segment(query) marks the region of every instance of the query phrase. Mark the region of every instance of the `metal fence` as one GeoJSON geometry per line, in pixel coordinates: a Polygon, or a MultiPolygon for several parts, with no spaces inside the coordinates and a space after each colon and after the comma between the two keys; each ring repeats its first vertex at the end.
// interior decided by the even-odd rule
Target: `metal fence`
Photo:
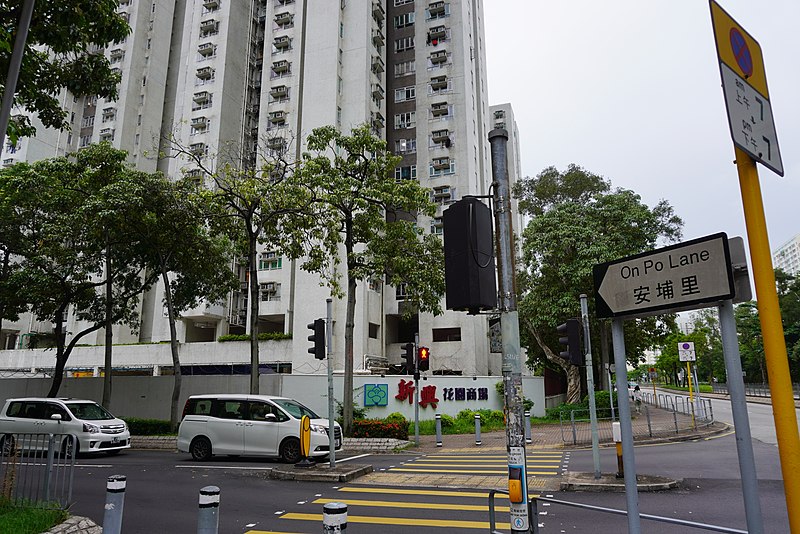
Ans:
{"type": "Polygon", "coordinates": [[[52,434],[10,433],[0,435],[0,496],[15,505],[66,508],[71,504],[73,477],[77,447],[77,436],[62,434],[52,434]]]}
{"type": "MultiPolygon", "coordinates": [[[[761,383],[744,383],[745,393],[748,396],[763,397],[770,397],[771,393],[769,384],[761,383]]],[[[712,383],[713,393],[726,395],[729,394],[727,384],[725,383],[712,383]]],[[[793,395],[795,399],[800,399],[800,383],[792,383],[793,395]]]]}
{"type": "MultiPolygon", "coordinates": [[[[631,402],[631,421],[634,437],[667,437],[689,432],[710,425],[714,422],[712,406],[709,399],[695,397],[691,400],[685,396],[660,393],[656,395],[642,391],[642,403],[638,408],[631,402]]],[[[569,417],[560,417],[561,441],[575,445],[591,443],[591,427],[589,410],[571,410],[569,417]]],[[[598,437],[600,443],[612,443],[612,419],[608,410],[598,410],[598,437]]]]}

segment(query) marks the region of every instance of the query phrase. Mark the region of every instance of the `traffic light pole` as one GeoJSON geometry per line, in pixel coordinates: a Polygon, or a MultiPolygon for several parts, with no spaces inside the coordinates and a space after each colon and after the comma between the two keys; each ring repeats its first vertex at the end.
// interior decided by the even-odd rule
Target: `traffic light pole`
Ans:
{"type": "Polygon", "coordinates": [[[586,294],[580,294],[580,300],[584,337],[585,362],[587,387],[589,398],[590,420],[592,444],[592,453],[594,468],[594,478],[597,479],[601,478],[601,473],[599,451],[599,441],[597,416],[594,387],[594,371],[592,359],[590,333],[588,311],[588,298],[586,294]]]}
{"type": "Polygon", "coordinates": [[[418,448],[420,444],[419,423],[419,385],[420,373],[418,368],[419,342],[419,334],[415,332],[414,353],[414,368],[413,372],[414,382],[414,405],[415,437],[415,444],[418,448]]]}
{"type": "Polygon", "coordinates": [[[519,323],[516,296],[510,185],[508,176],[506,148],[509,134],[504,129],[494,129],[488,134],[491,150],[496,235],[497,264],[499,287],[498,301],[501,314],[502,364],[508,457],[510,517],[511,533],[530,532],[533,518],[529,518],[524,422],[524,414],[520,350],[519,323]]]}
{"type": "Polygon", "coordinates": [[[329,452],[330,468],[334,468],[336,463],[335,456],[335,418],[333,388],[332,357],[332,298],[326,299],[326,339],[327,371],[328,401],[329,435],[329,452]]]}

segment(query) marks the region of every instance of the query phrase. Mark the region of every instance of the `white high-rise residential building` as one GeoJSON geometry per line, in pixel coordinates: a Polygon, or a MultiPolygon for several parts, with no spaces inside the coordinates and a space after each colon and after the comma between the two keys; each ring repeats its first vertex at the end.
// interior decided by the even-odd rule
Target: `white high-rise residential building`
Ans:
{"type": "MultiPolygon", "coordinates": [[[[419,225],[434,234],[442,234],[442,210],[465,195],[490,195],[491,173],[487,135],[492,128],[503,127],[509,131],[508,170],[513,183],[520,175],[519,137],[510,104],[488,107],[482,0],[120,0],[120,9],[134,29],[125,41],[107,46],[106,54],[123,75],[117,102],[65,98],[65,106],[75,107],[73,134],[58,133],[47,149],[34,148],[54,133],[41,130],[35,138],[21,142],[26,153],[4,151],[2,157],[31,160],[54,156],[104,139],[130,152],[130,161],[144,171],[160,170],[172,178],[187,174],[209,181],[191,160],[178,158],[162,139],[169,135],[214,168],[227,147],[237,146],[244,166],[272,150],[286,150],[291,158],[300,159],[304,138],[316,127],[332,124],[346,132],[365,122],[403,159],[394,172],[397,179],[415,179],[428,188],[438,208],[434,218],[420,218],[419,225]]],[[[415,339],[431,349],[431,372],[473,375],[501,374],[501,354],[489,354],[488,317],[449,312],[438,316],[416,313],[407,319],[403,288],[386,286],[381,279],[358,284],[354,347],[356,369],[383,369],[401,362],[402,345],[415,339]]],[[[291,334],[290,348],[277,355],[261,350],[262,365],[273,370],[314,373],[323,369],[307,350],[307,323],[325,315],[327,292],[318,279],[267,246],[259,249],[259,331],[291,334]]],[[[182,315],[178,334],[182,343],[215,342],[219,335],[245,332],[248,314],[245,265],[233,265],[244,286],[221,303],[207,303],[182,315]]],[[[163,289],[159,285],[145,295],[141,304],[141,324],[138,334],[115,330],[116,341],[162,342],[170,338],[162,303],[163,289]]],[[[335,369],[342,369],[346,300],[333,300],[335,369]]],[[[213,348],[215,364],[244,364],[242,357],[220,342],[213,348]]],[[[16,336],[26,331],[19,323],[16,336]]],[[[94,342],[102,343],[102,329],[94,342]]],[[[522,232],[515,218],[515,233],[522,232]]]]}
{"type": "Polygon", "coordinates": [[[779,268],[785,272],[794,276],[800,274],[800,234],[798,234],[772,252],[774,268],[779,268]]]}

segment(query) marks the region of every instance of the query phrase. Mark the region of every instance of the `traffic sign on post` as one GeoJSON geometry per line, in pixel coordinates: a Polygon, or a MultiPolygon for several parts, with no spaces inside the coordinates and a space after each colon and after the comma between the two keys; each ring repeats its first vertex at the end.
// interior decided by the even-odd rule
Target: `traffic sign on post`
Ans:
{"type": "Polygon", "coordinates": [[[685,362],[689,362],[696,361],[696,357],[695,353],[694,342],[679,342],[678,345],[679,361],[685,362]]]}
{"type": "Polygon", "coordinates": [[[715,2],[711,0],[711,13],[723,87],[731,134],[734,144],[767,167],[783,177],[784,173],[770,100],[761,48],[757,41],[751,36],[715,2]]]}
{"type": "Polygon", "coordinates": [[[734,286],[730,265],[730,256],[726,234],[718,233],[679,244],[602,264],[595,265],[593,269],[597,318],[607,318],[628,316],[639,317],[659,313],[697,308],[706,303],[711,303],[733,298],[734,286]]]}

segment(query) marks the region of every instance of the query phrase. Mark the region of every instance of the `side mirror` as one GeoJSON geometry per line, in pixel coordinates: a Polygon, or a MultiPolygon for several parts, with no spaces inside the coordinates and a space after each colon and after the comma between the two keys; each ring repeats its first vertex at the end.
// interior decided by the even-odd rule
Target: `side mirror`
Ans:
{"type": "Polygon", "coordinates": [[[62,418],[61,414],[52,414],[50,418],[52,420],[54,420],[59,422],[63,419],[62,418]]]}
{"type": "Polygon", "coordinates": [[[273,413],[269,413],[265,415],[264,420],[267,422],[277,422],[277,416],[273,413]]]}

